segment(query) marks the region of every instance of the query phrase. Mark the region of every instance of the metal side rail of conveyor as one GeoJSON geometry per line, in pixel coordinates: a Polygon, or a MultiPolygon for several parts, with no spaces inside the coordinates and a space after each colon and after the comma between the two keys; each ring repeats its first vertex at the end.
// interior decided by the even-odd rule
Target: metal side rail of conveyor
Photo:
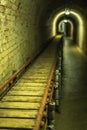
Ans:
{"type": "Polygon", "coordinates": [[[57,43],[55,42],[53,42],[49,44],[49,45],[35,61],[27,70],[21,77],[11,88],[1,100],[0,103],[0,130],[23,130],[21,129],[30,130],[46,130],[47,120],[46,121],[47,113],[47,108],[48,108],[47,104],[50,100],[50,96],[52,95],[52,81],[54,74],[55,69],[57,60],[57,43]]]}

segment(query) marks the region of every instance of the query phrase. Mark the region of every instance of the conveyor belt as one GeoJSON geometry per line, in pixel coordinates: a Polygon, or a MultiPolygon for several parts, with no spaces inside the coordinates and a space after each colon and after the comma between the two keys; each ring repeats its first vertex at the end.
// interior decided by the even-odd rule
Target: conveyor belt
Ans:
{"type": "Polygon", "coordinates": [[[42,113],[46,104],[48,94],[50,83],[51,82],[55,67],[56,63],[57,51],[57,44],[55,43],[51,43],[45,50],[36,60],[29,68],[24,74],[10,90],[2,99],[0,102],[0,128],[1,130],[6,129],[4,130],[21,129],[21,130],[24,129],[36,130],[36,128],[39,130],[40,128],[40,126],[37,127],[37,124],[40,123],[39,125],[41,125],[42,116],[41,118],[40,116],[40,120],[39,122],[39,117],[40,115],[43,116],[43,113],[42,113]],[[47,94],[46,96],[45,98],[45,94],[47,94]]]}

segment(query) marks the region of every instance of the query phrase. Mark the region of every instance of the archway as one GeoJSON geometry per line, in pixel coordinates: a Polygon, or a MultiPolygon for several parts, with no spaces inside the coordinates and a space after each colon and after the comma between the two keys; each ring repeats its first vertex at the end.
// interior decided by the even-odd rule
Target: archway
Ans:
{"type": "Polygon", "coordinates": [[[59,23],[58,21],[57,29],[58,35],[60,33],[65,35],[66,36],[71,38],[72,39],[73,39],[74,27],[73,22],[68,19],[62,19],[59,23]]]}
{"type": "MultiPolygon", "coordinates": [[[[84,25],[82,17],[80,13],[74,10],[75,11],[71,10],[70,9],[70,14],[66,15],[69,16],[67,17],[74,20],[76,24],[75,27],[77,28],[76,33],[77,37],[76,35],[76,42],[79,43],[80,48],[82,48],[83,38],[84,33],[83,35],[84,31],[84,28],[83,23],[84,25]]],[[[55,15],[53,22],[53,28],[52,33],[53,31],[53,36],[57,35],[56,34],[56,29],[58,21],[62,18],[60,17],[65,17],[65,10],[61,11],[55,15]]]]}

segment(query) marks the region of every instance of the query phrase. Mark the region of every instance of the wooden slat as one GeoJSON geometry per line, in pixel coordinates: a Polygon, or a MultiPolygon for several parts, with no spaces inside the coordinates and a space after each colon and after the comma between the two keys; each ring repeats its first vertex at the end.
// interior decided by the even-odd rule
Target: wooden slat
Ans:
{"type": "Polygon", "coordinates": [[[8,118],[0,118],[0,128],[10,128],[8,130],[12,128],[20,128],[22,130],[24,128],[26,128],[26,130],[28,129],[32,129],[34,125],[35,121],[34,119],[22,119],[8,118]]]}
{"type": "Polygon", "coordinates": [[[0,102],[0,108],[5,108],[18,109],[37,109],[35,110],[39,109],[40,105],[40,103],[35,103],[21,102],[0,102]]]}
{"type": "Polygon", "coordinates": [[[26,79],[22,79],[22,81],[21,79],[22,83],[47,83],[47,80],[43,80],[39,79],[41,80],[35,79],[28,79],[30,80],[26,79]]]}
{"type": "Polygon", "coordinates": [[[10,91],[9,91],[7,95],[27,95],[31,96],[29,95],[33,96],[37,96],[35,95],[39,96],[43,96],[44,92],[43,90],[41,91],[37,91],[39,90],[35,91],[31,90],[33,91],[16,91],[12,90],[10,91]]]}
{"type": "Polygon", "coordinates": [[[22,76],[25,77],[25,76],[28,77],[33,77],[31,76],[36,77],[38,78],[39,77],[46,77],[46,75],[44,74],[40,74],[36,73],[32,74],[34,73],[27,73],[22,76]]]}
{"type": "Polygon", "coordinates": [[[27,110],[20,110],[6,109],[0,109],[0,118],[4,117],[5,118],[9,118],[7,117],[14,118],[29,118],[27,119],[32,118],[36,118],[38,110],[29,110],[31,111],[27,110]]]}
{"type": "MultiPolygon", "coordinates": [[[[49,73],[50,72],[38,71],[35,72],[35,70],[30,70],[28,74],[38,74],[36,73],[43,75],[44,74],[45,75],[49,73]]],[[[49,68],[50,70],[50,67],[49,68]]]]}
{"type": "Polygon", "coordinates": [[[26,102],[41,102],[42,97],[36,96],[38,97],[34,96],[33,97],[29,96],[8,96],[10,95],[6,96],[1,100],[4,101],[11,101],[15,102],[13,101],[26,102]]]}
{"type": "Polygon", "coordinates": [[[42,87],[46,86],[46,83],[33,83],[35,82],[31,83],[26,83],[25,81],[25,83],[21,81],[19,81],[19,82],[15,84],[18,86],[24,86],[33,87],[31,86],[36,87],[37,87],[44,86],[42,87]]]}
{"type": "Polygon", "coordinates": [[[34,68],[34,66],[32,66],[33,68],[28,71],[31,72],[35,72],[33,73],[38,72],[42,72],[40,73],[44,72],[42,73],[48,73],[49,71],[48,67],[45,66],[44,70],[42,66],[41,68],[36,67],[36,64],[34,68]]]}
{"type": "Polygon", "coordinates": [[[20,79],[24,79],[31,80],[32,79],[33,80],[37,79],[38,80],[47,80],[49,78],[45,76],[47,75],[43,76],[25,76],[27,75],[24,76],[20,79]]]}
{"type": "Polygon", "coordinates": [[[45,87],[24,87],[26,86],[22,87],[16,86],[12,88],[11,91],[15,90],[16,92],[16,90],[19,91],[26,91],[24,90],[29,91],[41,91],[39,90],[44,91],[45,87]]]}

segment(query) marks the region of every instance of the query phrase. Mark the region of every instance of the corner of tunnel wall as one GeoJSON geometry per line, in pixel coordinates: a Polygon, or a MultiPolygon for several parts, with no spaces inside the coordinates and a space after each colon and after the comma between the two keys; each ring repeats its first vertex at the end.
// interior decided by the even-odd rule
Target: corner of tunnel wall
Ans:
{"type": "Polygon", "coordinates": [[[39,8],[38,7],[36,1],[30,2],[32,1],[22,0],[7,0],[5,1],[1,0],[0,3],[0,85],[10,77],[11,77],[13,73],[19,69],[26,61],[34,55],[44,47],[44,45],[48,39],[49,36],[49,38],[52,36],[48,35],[50,31],[50,26],[47,27],[42,25],[43,26],[39,26],[35,19],[37,19],[37,17],[36,13],[39,8]],[[47,34],[43,33],[47,30],[47,34]],[[35,7],[35,9],[32,8],[35,7]]]}

